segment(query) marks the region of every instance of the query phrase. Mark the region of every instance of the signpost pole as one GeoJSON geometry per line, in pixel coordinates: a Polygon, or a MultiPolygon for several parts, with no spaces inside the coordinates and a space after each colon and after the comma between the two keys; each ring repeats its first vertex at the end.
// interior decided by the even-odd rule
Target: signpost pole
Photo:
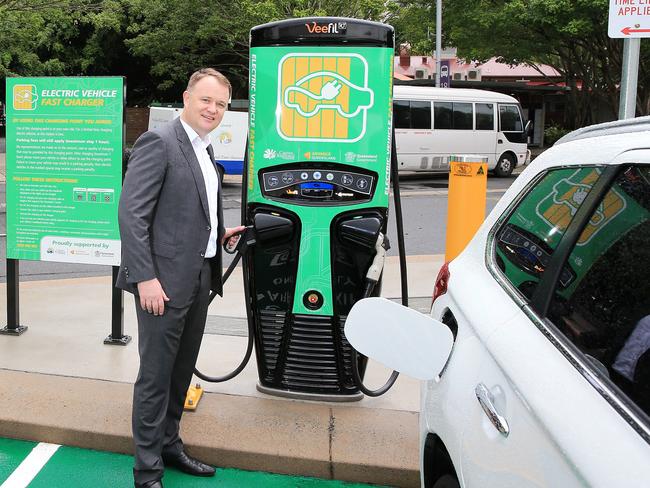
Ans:
{"type": "Polygon", "coordinates": [[[124,327],[123,314],[124,310],[123,295],[123,291],[115,286],[119,270],[119,266],[112,266],[112,301],[111,324],[111,334],[104,340],[104,344],[111,345],[127,345],[131,340],[131,336],[124,335],[124,327]]]}
{"type": "Polygon", "coordinates": [[[20,335],[28,329],[28,326],[19,326],[19,261],[15,259],[6,259],[7,269],[7,326],[0,330],[0,334],[7,335],[20,335]]]}
{"type": "Polygon", "coordinates": [[[622,70],[620,89],[619,119],[634,118],[636,113],[637,86],[640,51],[640,38],[650,37],[650,8],[646,7],[647,0],[640,1],[634,0],[609,0],[608,34],[609,38],[624,38],[624,44],[622,70]],[[636,6],[637,2],[641,5],[636,6]]]}
{"type": "Polygon", "coordinates": [[[436,87],[440,87],[441,56],[441,46],[442,42],[441,38],[442,20],[442,0],[436,0],[436,62],[435,85],[436,87]]]}
{"type": "Polygon", "coordinates": [[[637,86],[641,38],[625,38],[624,43],[623,57],[619,111],[619,119],[635,118],[636,110],[637,86]]]}

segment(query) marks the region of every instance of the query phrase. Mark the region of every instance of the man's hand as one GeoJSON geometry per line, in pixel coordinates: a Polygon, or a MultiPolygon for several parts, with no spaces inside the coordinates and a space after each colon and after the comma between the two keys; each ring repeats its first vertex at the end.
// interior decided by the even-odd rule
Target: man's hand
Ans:
{"type": "Polygon", "coordinates": [[[230,228],[226,228],[225,231],[224,235],[221,242],[222,246],[232,235],[245,231],[246,227],[244,226],[238,226],[236,227],[230,228]]]}
{"type": "Polygon", "coordinates": [[[137,285],[141,308],[146,311],[155,315],[162,315],[164,312],[164,302],[169,301],[158,279],[155,278],[147,281],[139,282],[137,285]]]}

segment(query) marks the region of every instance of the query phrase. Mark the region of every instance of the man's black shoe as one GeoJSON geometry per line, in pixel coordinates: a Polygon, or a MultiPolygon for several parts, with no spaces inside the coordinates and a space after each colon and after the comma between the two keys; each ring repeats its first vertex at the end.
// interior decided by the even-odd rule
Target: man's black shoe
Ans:
{"type": "Polygon", "coordinates": [[[135,482],[135,488],[163,488],[162,481],[160,480],[152,480],[144,483],[139,483],[135,482]]]}
{"type": "Polygon", "coordinates": [[[214,476],[215,472],[215,468],[198,460],[191,457],[183,451],[180,454],[172,456],[167,456],[163,455],[163,461],[165,465],[174,467],[185,473],[197,476],[206,476],[204,477],[214,476]]]}

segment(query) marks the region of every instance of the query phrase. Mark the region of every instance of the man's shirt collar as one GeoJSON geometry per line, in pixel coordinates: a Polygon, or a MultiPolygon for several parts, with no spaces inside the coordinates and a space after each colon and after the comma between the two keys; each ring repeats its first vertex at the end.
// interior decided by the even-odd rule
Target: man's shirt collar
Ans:
{"type": "Polygon", "coordinates": [[[191,143],[194,144],[195,139],[198,139],[203,147],[203,148],[207,148],[210,144],[210,140],[207,134],[205,138],[201,138],[195,130],[181,118],[180,120],[183,127],[186,132],[191,143]]]}

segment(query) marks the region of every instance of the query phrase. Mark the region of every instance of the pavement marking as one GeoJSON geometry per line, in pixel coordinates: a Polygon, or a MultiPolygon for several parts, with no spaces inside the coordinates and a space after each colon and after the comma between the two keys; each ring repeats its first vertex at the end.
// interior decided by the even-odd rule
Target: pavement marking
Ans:
{"type": "Polygon", "coordinates": [[[23,488],[27,487],[58,449],[61,445],[44,443],[38,443],[18,467],[0,487],[1,488],[23,488]]]}

